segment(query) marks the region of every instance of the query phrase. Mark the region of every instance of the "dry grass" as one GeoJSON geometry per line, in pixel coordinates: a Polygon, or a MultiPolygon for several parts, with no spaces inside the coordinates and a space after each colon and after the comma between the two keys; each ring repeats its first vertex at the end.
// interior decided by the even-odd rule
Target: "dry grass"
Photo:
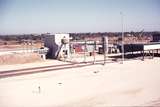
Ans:
{"type": "Polygon", "coordinates": [[[39,57],[41,56],[35,53],[15,53],[15,54],[1,55],[0,58],[0,65],[13,64],[18,64],[29,63],[38,61],[42,61],[41,57],[39,57]]]}
{"type": "Polygon", "coordinates": [[[11,49],[24,48],[38,48],[42,47],[42,44],[40,43],[36,43],[38,44],[28,45],[20,44],[6,45],[1,45],[0,43],[0,49],[11,49]]]}

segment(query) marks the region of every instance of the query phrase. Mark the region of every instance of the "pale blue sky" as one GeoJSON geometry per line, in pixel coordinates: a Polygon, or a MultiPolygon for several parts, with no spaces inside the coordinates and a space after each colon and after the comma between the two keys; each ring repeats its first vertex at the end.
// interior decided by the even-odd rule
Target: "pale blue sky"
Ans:
{"type": "Polygon", "coordinates": [[[120,12],[122,11],[124,15],[124,25],[125,31],[139,31],[143,29],[146,31],[160,31],[160,0],[0,0],[0,34],[16,34],[21,33],[19,34],[26,33],[43,33],[47,32],[54,33],[58,33],[81,32],[117,32],[121,31],[121,19],[120,12]]]}

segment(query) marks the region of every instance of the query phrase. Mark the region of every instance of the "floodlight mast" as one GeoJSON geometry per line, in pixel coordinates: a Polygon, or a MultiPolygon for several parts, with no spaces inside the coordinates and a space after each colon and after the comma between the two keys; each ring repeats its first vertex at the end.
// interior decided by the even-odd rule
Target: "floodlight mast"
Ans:
{"type": "Polygon", "coordinates": [[[122,65],[124,61],[124,29],[123,18],[123,14],[124,13],[120,12],[121,17],[121,21],[122,33],[122,44],[121,48],[122,52],[122,65]]]}

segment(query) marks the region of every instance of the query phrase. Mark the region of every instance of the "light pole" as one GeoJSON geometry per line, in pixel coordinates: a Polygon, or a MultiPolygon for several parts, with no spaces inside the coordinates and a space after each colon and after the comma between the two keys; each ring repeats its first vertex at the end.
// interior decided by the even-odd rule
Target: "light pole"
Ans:
{"type": "Polygon", "coordinates": [[[124,28],[123,21],[123,14],[124,13],[120,12],[121,17],[121,21],[122,33],[122,44],[121,48],[122,52],[122,63],[123,65],[124,57],[124,30],[123,26],[124,28]]]}

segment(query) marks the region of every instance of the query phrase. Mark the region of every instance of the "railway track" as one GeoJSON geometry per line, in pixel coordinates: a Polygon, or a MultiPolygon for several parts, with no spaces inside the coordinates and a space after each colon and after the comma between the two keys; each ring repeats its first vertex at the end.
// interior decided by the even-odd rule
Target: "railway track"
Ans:
{"type": "MultiPolygon", "coordinates": [[[[12,70],[4,71],[0,71],[0,79],[3,78],[11,77],[16,76],[31,74],[38,73],[53,71],[63,70],[66,69],[77,68],[81,67],[90,66],[94,64],[92,63],[94,62],[92,61],[88,61],[88,62],[72,63],[64,64],[56,65],[44,66],[40,67],[28,68],[22,69],[12,70]]],[[[94,63],[95,64],[102,64],[103,62],[103,60],[100,60],[96,61],[96,63],[94,63]]]]}

